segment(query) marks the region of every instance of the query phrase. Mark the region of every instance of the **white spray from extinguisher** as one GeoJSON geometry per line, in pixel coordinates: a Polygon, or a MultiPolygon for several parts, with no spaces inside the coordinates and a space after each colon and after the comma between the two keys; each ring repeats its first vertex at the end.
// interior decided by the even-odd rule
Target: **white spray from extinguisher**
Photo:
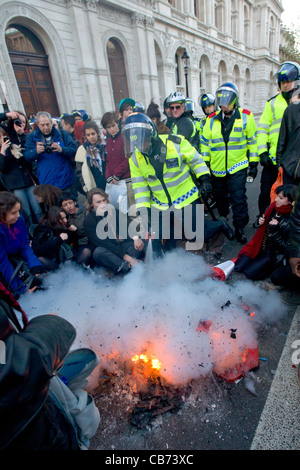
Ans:
{"type": "Polygon", "coordinates": [[[150,267],[153,263],[153,249],[152,240],[155,235],[155,233],[150,233],[152,234],[147,233],[146,237],[147,243],[147,247],[145,255],[145,264],[149,265],[150,267]]]}

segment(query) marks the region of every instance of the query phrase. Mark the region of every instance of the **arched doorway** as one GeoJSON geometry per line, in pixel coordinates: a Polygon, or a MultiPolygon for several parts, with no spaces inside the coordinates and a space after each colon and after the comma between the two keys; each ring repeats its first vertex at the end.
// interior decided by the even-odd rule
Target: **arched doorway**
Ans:
{"type": "Polygon", "coordinates": [[[109,38],[107,45],[107,55],[109,64],[110,74],[113,92],[113,97],[116,109],[118,109],[119,102],[124,98],[129,97],[129,94],[127,80],[125,65],[124,57],[122,49],[117,39],[113,38],[109,38]]]}
{"type": "Polygon", "coordinates": [[[48,57],[39,39],[27,28],[17,24],[12,24],[7,28],[5,36],[6,43],[14,71],[23,103],[25,111],[28,117],[32,114],[36,114],[39,111],[47,111],[53,116],[59,116],[60,112],[52,80],[48,62],[48,57]]]}

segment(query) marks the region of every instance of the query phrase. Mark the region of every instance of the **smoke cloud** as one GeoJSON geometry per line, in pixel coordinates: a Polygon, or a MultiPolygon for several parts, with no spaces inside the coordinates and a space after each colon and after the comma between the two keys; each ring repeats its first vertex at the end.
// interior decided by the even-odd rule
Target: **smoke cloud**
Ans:
{"type": "Polygon", "coordinates": [[[261,323],[278,321],[285,312],[285,307],[278,293],[273,291],[266,292],[249,281],[240,281],[233,285],[209,277],[210,268],[201,257],[179,249],[148,265],[141,262],[125,276],[109,279],[102,269],[91,271],[84,271],[75,266],[65,265],[57,272],[49,274],[45,281],[47,290],[25,295],[20,299],[20,303],[30,318],[37,315],[54,312],[68,320],[76,329],[78,335],[72,348],[91,347],[99,356],[103,367],[113,373],[117,358],[127,360],[136,354],[147,353],[159,359],[161,363],[160,374],[171,383],[178,385],[186,383],[192,379],[207,374],[212,370],[221,371],[236,364],[237,360],[246,348],[257,348],[257,330],[261,323]],[[201,326],[206,320],[211,322],[208,330],[204,331],[201,326]],[[254,312],[256,316],[251,316],[249,312],[254,312]]]}

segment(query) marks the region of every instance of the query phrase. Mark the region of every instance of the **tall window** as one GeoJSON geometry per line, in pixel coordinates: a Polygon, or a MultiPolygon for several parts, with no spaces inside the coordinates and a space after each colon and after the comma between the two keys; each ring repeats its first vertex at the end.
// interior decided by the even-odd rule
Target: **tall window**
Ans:
{"type": "Polygon", "coordinates": [[[113,93],[113,97],[116,109],[118,108],[118,103],[124,98],[128,97],[129,95],[127,80],[125,64],[123,52],[121,46],[119,42],[116,38],[109,38],[107,45],[107,53],[109,65],[111,81],[112,85],[113,93]]]}

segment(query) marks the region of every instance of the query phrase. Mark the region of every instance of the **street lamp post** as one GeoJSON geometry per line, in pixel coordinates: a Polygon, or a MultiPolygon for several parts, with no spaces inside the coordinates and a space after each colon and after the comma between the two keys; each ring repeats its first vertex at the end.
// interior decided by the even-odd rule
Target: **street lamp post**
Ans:
{"type": "Polygon", "coordinates": [[[186,48],[184,48],[183,54],[181,58],[183,62],[184,71],[185,77],[186,95],[187,97],[189,96],[188,89],[188,72],[189,60],[190,58],[187,52],[186,48]]]}

